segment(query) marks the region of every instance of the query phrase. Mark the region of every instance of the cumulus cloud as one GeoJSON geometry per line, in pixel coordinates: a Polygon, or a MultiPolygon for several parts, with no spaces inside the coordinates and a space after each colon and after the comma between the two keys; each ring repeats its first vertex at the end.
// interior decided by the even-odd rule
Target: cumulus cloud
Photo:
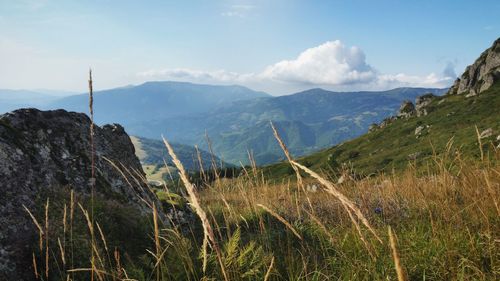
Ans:
{"type": "Polygon", "coordinates": [[[204,83],[241,84],[261,90],[273,92],[289,93],[293,91],[303,90],[312,87],[321,87],[334,90],[381,90],[399,87],[437,87],[442,88],[450,86],[456,76],[454,69],[455,65],[451,61],[447,64],[441,75],[434,73],[422,76],[401,73],[395,74],[387,74],[381,73],[367,63],[365,54],[358,46],[347,47],[340,40],[327,42],[315,47],[307,49],[293,59],[283,60],[268,66],[258,73],[240,73],[223,70],[208,71],[178,68],[170,69],[151,70],[139,73],[138,76],[147,80],[158,79],[186,81],[204,83]]]}
{"type": "Polygon", "coordinates": [[[357,47],[345,47],[339,40],[327,42],[318,46],[306,50],[299,55],[296,59],[290,60],[284,60],[267,67],[261,75],[262,77],[286,82],[312,84],[335,85],[340,85],[362,83],[366,83],[372,81],[376,78],[376,73],[372,67],[365,62],[365,55],[361,49],[357,47]]]}

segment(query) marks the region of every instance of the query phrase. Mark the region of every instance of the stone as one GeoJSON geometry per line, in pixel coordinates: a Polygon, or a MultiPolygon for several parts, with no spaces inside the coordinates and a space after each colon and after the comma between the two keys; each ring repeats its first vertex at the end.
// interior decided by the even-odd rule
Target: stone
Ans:
{"type": "MultiPolygon", "coordinates": [[[[90,196],[90,189],[88,185],[91,174],[90,133],[90,119],[84,114],[62,110],[42,111],[35,109],[20,109],[0,116],[0,207],[0,268],[8,268],[8,271],[0,270],[0,280],[32,280],[31,259],[32,251],[29,247],[38,237],[34,224],[22,206],[32,210],[36,209],[35,200],[41,194],[72,188],[79,196],[90,196]]],[[[101,127],[95,126],[95,168],[97,181],[96,196],[107,202],[112,199],[107,197],[119,196],[120,200],[111,202],[137,210],[139,214],[149,215],[151,210],[148,204],[154,203],[160,207],[160,203],[144,182],[136,179],[145,176],[140,163],[136,156],[132,142],[122,126],[115,124],[101,127]],[[120,172],[107,159],[121,167],[125,167],[137,175],[125,171],[120,172]]],[[[166,220],[166,215],[160,210],[160,218],[166,220]]]]}
{"type": "Polygon", "coordinates": [[[418,126],[415,130],[414,135],[415,133],[416,138],[418,138],[423,134],[424,130],[430,128],[430,126],[428,125],[422,125],[418,126]]]}
{"type": "Polygon", "coordinates": [[[458,94],[459,95],[464,94],[468,97],[472,97],[480,94],[490,88],[496,82],[500,81],[500,38],[498,38],[491,47],[484,51],[481,55],[472,65],[468,66],[462,76],[456,79],[453,85],[449,90],[448,95],[458,94]]]}
{"type": "Polygon", "coordinates": [[[378,125],[374,123],[370,125],[368,131],[369,132],[373,132],[377,130],[378,128],[379,130],[379,125],[378,125]]]}
{"type": "Polygon", "coordinates": [[[427,115],[428,113],[428,107],[436,97],[434,94],[430,93],[417,97],[415,103],[415,107],[416,113],[418,117],[427,115]]]}
{"type": "Polygon", "coordinates": [[[397,117],[402,118],[408,118],[412,117],[416,115],[416,111],[415,107],[411,101],[406,100],[405,102],[404,100],[400,107],[398,112],[397,117]]]}

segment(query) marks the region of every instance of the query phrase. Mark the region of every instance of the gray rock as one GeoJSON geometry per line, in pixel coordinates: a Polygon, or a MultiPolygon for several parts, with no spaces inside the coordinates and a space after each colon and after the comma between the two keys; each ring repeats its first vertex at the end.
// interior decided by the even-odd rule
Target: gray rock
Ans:
{"type": "Polygon", "coordinates": [[[415,130],[414,135],[415,133],[416,138],[418,138],[423,134],[426,129],[430,128],[430,126],[428,125],[422,125],[418,126],[415,130]]]}
{"type": "Polygon", "coordinates": [[[427,115],[428,113],[428,107],[436,97],[434,94],[430,93],[417,97],[415,104],[416,113],[418,117],[427,115]]]}
{"type": "Polygon", "coordinates": [[[402,118],[407,118],[412,117],[416,115],[416,111],[415,107],[411,101],[406,101],[408,100],[404,101],[403,102],[400,107],[398,112],[397,117],[402,118]]]}
{"type": "Polygon", "coordinates": [[[394,116],[392,116],[387,118],[386,118],[380,123],[379,128],[384,128],[388,126],[392,123],[398,118],[394,116]]]}
{"type": "Polygon", "coordinates": [[[493,44],[490,48],[484,51],[481,55],[472,65],[468,66],[462,76],[455,81],[447,94],[466,94],[466,97],[473,97],[483,92],[491,87],[495,82],[500,81],[500,37],[493,44]]]}
{"type": "Polygon", "coordinates": [[[378,128],[379,130],[379,125],[378,125],[374,123],[370,125],[368,131],[369,132],[373,132],[377,130],[378,128]]]}
{"type": "MultiPolygon", "coordinates": [[[[90,132],[90,120],[86,115],[62,110],[48,111],[41,111],[34,109],[20,109],[0,116],[0,226],[0,280],[33,280],[31,265],[32,244],[37,234],[34,225],[22,206],[34,210],[37,196],[46,192],[61,190],[69,187],[82,196],[88,196],[90,192],[89,180],[91,175],[90,132]]],[[[139,161],[135,155],[133,146],[123,127],[117,124],[95,127],[95,145],[96,157],[95,161],[97,185],[95,190],[97,196],[106,200],[113,196],[121,198],[117,203],[131,207],[143,214],[148,214],[150,209],[145,202],[160,204],[144,182],[136,179],[145,176],[139,161]],[[122,171],[125,176],[108,162],[105,157],[120,167],[126,167],[130,172],[122,171]]],[[[166,214],[160,213],[161,217],[166,219],[166,214]]]]}

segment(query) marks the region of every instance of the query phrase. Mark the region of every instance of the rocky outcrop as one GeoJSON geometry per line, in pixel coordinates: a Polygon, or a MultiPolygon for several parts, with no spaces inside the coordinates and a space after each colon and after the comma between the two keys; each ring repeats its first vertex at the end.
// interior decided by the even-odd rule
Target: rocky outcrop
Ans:
{"type": "Polygon", "coordinates": [[[36,234],[32,221],[23,209],[23,205],[32,210],[36,208],[36,198],[42,194],[58,189],[72,189],[81,196],[88,196],[91,191],[91,182],[96,181],[95,196],[108,200],[113,200],[114,204],[130,207],[142,214],[147,214],[150,210],[146,204],[158,201],[145,184],[139,179],[145,176],[139,161],[135,155],[133,146],[123,127],[117,124],[95,127],[95,179],[91,181],[90,120],[86,115],[62,110],[48,111],[41,111],[34,109],[21,109],[0,116],[0,226],[0,280],[29,280],[33,277],[31,265],[31,242],[36,234]],[[106,158],[115,163],[115,168],[106,158]]]}
{"type": "Polygon", "coordinates": [[[436,97],[434,94],[430,93],[426,94],[425,94],[416,98],[415,105],[416,113],[418,117],[427,115],[428,113],[428,107],[431,103],[436,97]]]}
{"type": "Polygon", "coordinates": [[[416,111],[415,107],[411,101],[403,101],[403,102],[400,107],[398,112],[397,117],[402,118],[408,118],[416,115],[416,111]]]}
{"type": "Polygon", "coordinates": [[[472,65],[468,66],[460,78],[458,78],[450,89],[448,94],[464,94],[468,96],[475,96],[488,89],[496,82],[500,81],[500,37],[493,44],[490,48],[484,51],[481,55],[472,65]]]}
{"type": "Polygon", "coordinates": [[[370,125],[368,129],[368,132],[373,132],[380,128],[378,124],[374,123],[370,125]]]}

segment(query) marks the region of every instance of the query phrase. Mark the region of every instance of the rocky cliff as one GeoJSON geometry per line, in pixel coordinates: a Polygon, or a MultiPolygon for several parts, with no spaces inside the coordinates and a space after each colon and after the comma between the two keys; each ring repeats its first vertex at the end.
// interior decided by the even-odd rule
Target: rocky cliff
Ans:
{"type": "Polygon", "coordinates": [[[454,85],[450,88],[449,94],[464,94],[468,96],[474,96],[490,88],[494,84],[500,80],[500,38],[498,38],[489,49],[485,50],[480,56],[472,65],[468,66],[462,76],[455,81],[454,85]]]}
{"type": "MultiPolygon", "coordinates": [[[[62,110],[48,111],[41,111],[34,109],[21,109],[0,116],[0,226],[0,280],[28,280],[34,275],[31,268],[32,242],[36,234],[34,226],[29,216],[23,209],[23,205],[32,210],[38,207],[36,203],[40,196],[59,190],[73,190],[81,197],[89,196],[91,192],[90,120],[86,115],[62,110]]],[[[144,175],[139,161],[134,153],[134,148],[129,137],[120,125],[114,124],[95,128],[95,151],[96,183],[95,196],[104,202],[112,202],[116,206],[124,206],[145,215],[149,212],[148,202],[156,202],[155,197],[141,179],[144,175]]]]}

